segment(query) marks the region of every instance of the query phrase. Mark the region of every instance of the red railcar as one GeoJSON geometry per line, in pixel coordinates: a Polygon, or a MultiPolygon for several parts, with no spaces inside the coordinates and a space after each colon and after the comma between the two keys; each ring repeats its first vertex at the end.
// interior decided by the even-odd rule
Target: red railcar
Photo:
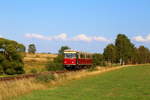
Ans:
{"type": "Polygon", "coordinates": [[[77,69],[86,68],[92,66],[92,54],[84,52],[77,51],[73,50],[65,50],[64,53],[64,67],[67,69],[77,69]]]}

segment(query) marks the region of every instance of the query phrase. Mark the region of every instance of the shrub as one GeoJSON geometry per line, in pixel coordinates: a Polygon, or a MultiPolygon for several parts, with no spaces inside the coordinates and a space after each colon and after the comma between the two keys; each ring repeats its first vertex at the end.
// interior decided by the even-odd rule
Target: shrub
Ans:
{"type": "Polygon", "coordinates": [[[9,75],[13,75],[15,72],[15,70],[11,68],[7,69],[5,73],[9,75]]]}
{"type": "Polygon", "coordinates": [[[55,80],[55,78],[53,74],[42,74],[44,75],[40,75],[36,77],[36,80],[39,82],[45,82],[43,83],[50,82],[51,80],[55,80]]]}
{"type": "Polygon", "coordinates": [[[63,55],[59,55],[55,58],[54,59],[53,61],[49,61],[46,67],[47,70],[50,71],[63,70],[64,69],[63,64],[63,55]]]}
{"type": "Polygon", "coordinates": [[[54,62],[53,61],[49,61],[49,62],[46,67],[47,70],[50,71],[63,70],[64,68],[63,69],[63,64],[54,62]]]}

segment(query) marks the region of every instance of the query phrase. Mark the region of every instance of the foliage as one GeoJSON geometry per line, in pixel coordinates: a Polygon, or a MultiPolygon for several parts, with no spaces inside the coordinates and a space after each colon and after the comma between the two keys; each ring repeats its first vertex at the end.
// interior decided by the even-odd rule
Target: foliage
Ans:
{"type": "Polygon", "coordinates": [[[109,44],[109,46],[108,44],[104,50],[104,54],[103,52],[104,58],[107,62],[109,62],[114,63],[116,60],[116,48],[113,44],[109,44]]]}
{"type": "Polygon", "coordinates": [[[35,54],[36,50],[36,48],[35,44],[30,44],[28,48],[28,52],[31,53],[35,54]]]}
{"type": "Polygon", "coordinates": [[[118,34],[117,39],[116,37],[115,43],[117,55],[116,58],[117,56],[117,61],[120,61],[121,65],[129,63],[127,62],[130,61],[132,58],[133,57],[132,54],[134,51],[134,44],[131,43],[131,42],[126,35],[122,34],[118,34]]]}
{"type": "Polygon", "coordinates": [[[19,44],[19,48],[16,50],[20,52],[25,52],[26,51],[26,47],[22,44],[19,44]]]}
{"type": "Polygon", "coordinates": [[[104,50],[103,57],[104,55],[104,60],[108,62],[111,62],[111,64],[116,63],[120,63],[121,65],[126,64],[141,64],[150,63],[150,50],[147,48],[143,46],[141,46],[138,48],[137,49],[134,45],[126,35],[122,34],[118,34],[117,39],[116,37],[115,45],[111,44],[108,44],[104,50]]]}
{"type": "Polygon", "coordinates": [[[20,54],[23,52],[25,52],[25,47],[21,44],[20,44],[15,41],[9,40],[2,38],[0,38],[0,73],[3,74],[7,74],[11,75],[16,74],[20,74],[24,73],[23,66],[24,66],[23,61],[23,56],[20,54]]]}
{"type": "Polygon", "coordinates": [[[149,49],[143,46],[140,46],[137,50],[137,59],[139,64],[146,63],[150,62],[150,53],[149,49]]]}
{"type": "Polygon", "coordinates": [[[67,46],[63,46],[59,49],[58,53],[59,52],[58,56],[56,58],[55,57],[53,61],[49,61],[46,67],[47,70],[50,71],[63,70],[64,68],[63,64],[64,54],[64,50],[70,49],[71,48],[67,46]]]}
{"type": "Polygon", "coordinates": [[[62,46],[59,50],[59,54],[62,55],[63,55],[65,49],[66,50],[71,48],[67,46],[62,46]]]}
{"type": "Polygon", "coordinates": [[[101,54],[100,54],[97,53],[93,54],[93,66],[105,66],[105,61],[104,63],[103,55],[101,54]]]}
{"type": "Polygon", "coordinates": [[[45,82],[43,83],[50,82],[51,80],[55,80],[55,76],[52,74],[41,74],[43,75],[38,75],[36,78],[37,81],[40,82],[45,82]]]}
{"type": "Polygon", "coordinates": [[[46,67],[47,70],[50,71],[63,70],[64,69],[63,64],[63,55],[59,55],[55,58],[54,59],[53,61],[49,61],[46,67]]]}

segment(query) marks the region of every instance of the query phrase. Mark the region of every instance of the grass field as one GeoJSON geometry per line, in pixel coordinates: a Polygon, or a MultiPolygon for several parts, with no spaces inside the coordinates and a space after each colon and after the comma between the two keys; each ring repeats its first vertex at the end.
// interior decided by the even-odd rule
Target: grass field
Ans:
{"type": "Polygon", "coordinates": [[[27,53],[24,58],[25,69],[26,73],[31,73],[29,72],[33,69],[36,69],[38,73],[39,72],[46,70],[45,69],[45,67],[49,60],[53,60],[57,55],[53,54],[41,54],[43,53],[29,54],[27,53]]]}
{"type": "Polygon", "coordinates": [[[150,65],[139,65],[141,66],[128,67],[105,73],[93,76],[86,77],[78,80],[73,80],[68,82],[63,85],[50,89],[44,90],[40,90],[34,91],[30,94],[18,98],[15,100],[150,100],[150,65]]]}

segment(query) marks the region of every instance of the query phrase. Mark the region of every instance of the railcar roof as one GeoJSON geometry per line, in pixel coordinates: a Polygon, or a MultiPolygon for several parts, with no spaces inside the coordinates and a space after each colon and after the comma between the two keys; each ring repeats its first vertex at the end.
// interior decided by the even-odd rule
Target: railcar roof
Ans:
{"type": "Polygon", "coordinates": [[[64,53],[76,53],[87,54],[91,54],[93,53],[84,52],[75,50],[67,49],[69,50],[64,50],[64,53]]]}

